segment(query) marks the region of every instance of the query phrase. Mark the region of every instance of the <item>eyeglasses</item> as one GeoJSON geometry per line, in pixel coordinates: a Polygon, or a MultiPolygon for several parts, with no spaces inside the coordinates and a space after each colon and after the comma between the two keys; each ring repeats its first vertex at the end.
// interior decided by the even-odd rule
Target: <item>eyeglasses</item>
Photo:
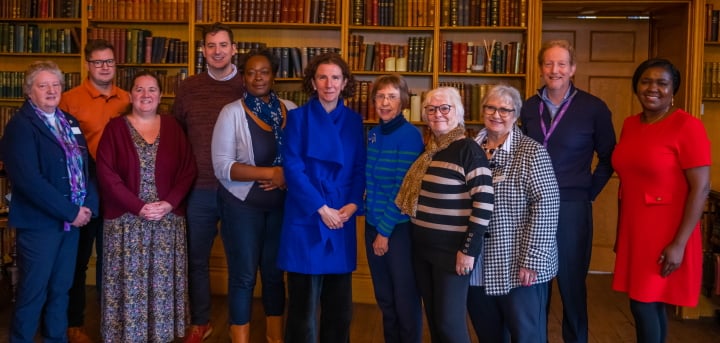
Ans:
{"type": "Polygon", "coordinates": [[[448,114],[453,106],[451,105],[446,104],[442,104],[442,105],[435,106],[429,105],[424,108],[427,115],[434,115],[438,112],[441,114],[446,115],[448,114]]]}
{"type": "Polygon", "coordinates": [[[115,64],[115,63],[114,59],[107,59],[105,60],[88,60],[87,62],[91,63],[95,68],[101,68],[103,65],[104,64],[109,67],[113,67],[115,64]]]}
{"type": "Polygon", "coordinates": [[[516,109],[511,109],[502,107],[498,107],[487,105],[483,105],[483,110],[485,115],[488,116],[492,116],[496,113],[498,113],[501,118],[506,118],[516,111],[514,110],[516,109]]]}
{"type": "Polygon", "coordinates": [[[374,98],[376,102],[380,103],[384,101],[385,100],[392,102],[396,101],[400,99],[400,96],[396,94],[387,94],[389,95],[381,94],[376,94],[374,98]]]}

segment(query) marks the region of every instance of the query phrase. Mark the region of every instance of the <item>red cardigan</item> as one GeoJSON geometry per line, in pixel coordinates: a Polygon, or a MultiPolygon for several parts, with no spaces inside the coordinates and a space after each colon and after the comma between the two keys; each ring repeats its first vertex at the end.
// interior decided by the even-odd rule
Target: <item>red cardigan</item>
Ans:
{"type": "MultiPolygon", "coordinates": [[[[140,183],[140,166],[139,158],[124,117],[122,116],[113,119],[106,125],[98,147],[97,158],[97,170],[103,208],[103,218],[108,219],[114,219],[128,212],[137,215],[145,204],[138,196],[140,183]]],[[[184,200],[190,189],[197,175],[197,167],[190,146],[183,130],[173,117],[161,115],[160,141],[157,153],[155,171],[155,184],[159,198],[171,204],[176,215],[184,216],[185,212],[184,200]]]]}

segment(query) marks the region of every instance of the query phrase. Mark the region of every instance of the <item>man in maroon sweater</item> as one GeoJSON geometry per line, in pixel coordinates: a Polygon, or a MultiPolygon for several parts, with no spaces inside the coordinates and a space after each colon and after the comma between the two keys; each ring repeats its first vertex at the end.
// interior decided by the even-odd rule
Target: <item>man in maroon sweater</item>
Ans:
{"type": "Polygon", "coordinates": [[[211,157],[211,142],[214,126],[219,113],[225,105],[241,97],[244,91],[244,86],[242,76],[231,62],[233,56],[237,53],[232,30],[227,26],[216,23],[205,30],[202,50],[207,66],[207,70],[191,77],[181,83],[177,91],[173,111],[175,117],[186,131],[194,153],[198,168],[198,177],[188,197],[187,219],[188,243],[188,271],[191,324],[185,343],[200,342],[211,335],[212,329],[210,322],[210,303],[209,260],[213,242],[218,232],[219,215],[216,200],[218,181],[214,175],[211,157]]]}

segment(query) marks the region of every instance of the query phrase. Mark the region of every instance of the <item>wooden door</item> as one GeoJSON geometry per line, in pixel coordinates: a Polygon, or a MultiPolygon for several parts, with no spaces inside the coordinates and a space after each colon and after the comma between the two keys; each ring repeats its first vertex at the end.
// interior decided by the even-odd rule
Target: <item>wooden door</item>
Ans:
{"type": "MultiPolygon", "coordinates": [[[[543,18],[543,41],[550,39],[568,39],[576,49],[577,67],[574,80],[576,86],[604,100],[610,108],[617,138],[619,136],[623,121],[628,116],[640,111],[640,106],[632,92],[631,81],[633,73],[638,64],[648,58],[650,23],[646,20],[630,20],[608,19],[589,20],[548,18],[543,18]]],[[[590,267],[591,271],[612,272],[614,265],[614,257],[613,246],[615,241],[617,217],[617,192],[619,182],[615,174],[593,204],[594,225],[593,253],[590,267]]]]}

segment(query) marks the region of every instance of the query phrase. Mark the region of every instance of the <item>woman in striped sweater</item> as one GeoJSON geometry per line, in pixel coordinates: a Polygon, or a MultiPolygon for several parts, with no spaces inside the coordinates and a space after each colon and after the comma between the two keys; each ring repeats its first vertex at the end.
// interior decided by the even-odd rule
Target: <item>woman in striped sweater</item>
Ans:
{"type": "Polygon", "coordinates": [[[379,125],[370,130],[368,134],[366,172],[366,210],[365,243],[368,262],[372,278],[376,300],[383,314],[383,325],[385,342],[410,343],[422,343],[422,312],[420,296],[418,291],[412,266],[412,257],[410,233],[411,225],[408,216],[401,213],[394,201],[407,170],[423,150],[422,137],[418,129],[406,120],[401,111],[409,106],[409,94],[406,81],[401,75],[379,75],[374,82],[371,96],[375,103],[376,113],[380,119],[379,125]]]}
{"type": "Polygon", "coordinates": [[[493,208],[493,195],[492,180],[487,159],[479,146],[471,139],[465,137],[464,112],[460,95],[456,89],[449,87],[441,87],[428,92],[424,102],[423,118],[432,132],[423,152],[408,170],[395,202],[403,213],[410,215],[414,226],[412,234],[414,270],[424,304],[432,343],[470,343],[466,322],[466,303],[470,274],[483,243],[483,239],[493,208]]]}

